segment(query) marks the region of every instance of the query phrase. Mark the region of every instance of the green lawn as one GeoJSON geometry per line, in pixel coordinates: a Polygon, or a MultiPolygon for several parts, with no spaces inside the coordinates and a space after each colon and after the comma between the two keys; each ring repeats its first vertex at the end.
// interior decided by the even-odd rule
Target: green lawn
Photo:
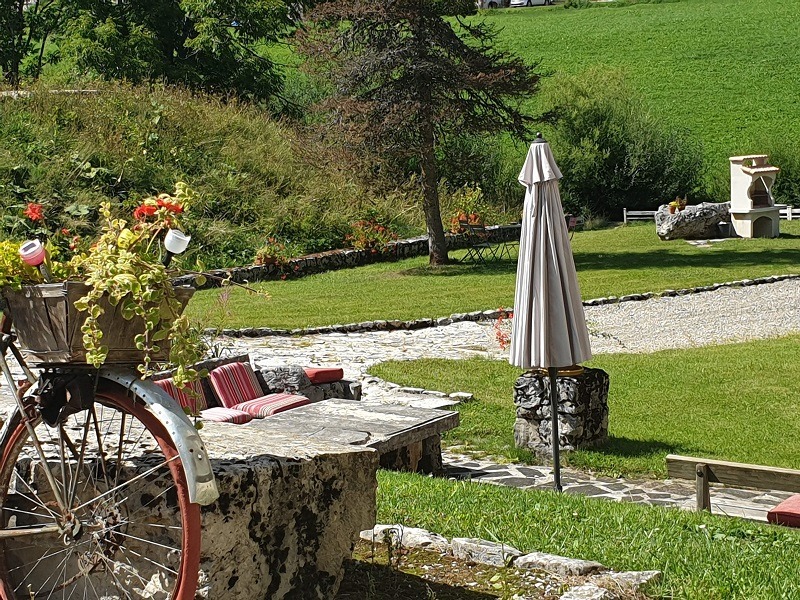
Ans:
{"type": "MultiPolygon", "coordinates": [[[[481,266],[461,263],[438,269],[427,268],[427,256],[390,263],[383,263],[352,269],[329,272],[293,280],[260,283],[255,286],[270,293],[272,300],[262,300],[239,289],[230,290],[230,314],[223,324],[227,327],[259,327],[292,328],[357,322],[380,319],[408,319],[447,316],[454,313],[507,307],[513,304],[516,261],[500,261],[481,266]]],[[[657,239],[653,224],[647,223],[576,233],[572,242],[582,293],[584,299],[649,291],[659,291],[762,276],[800,272],[800,222],[782,222],[779,239],[732,239],[708,248],[698,248],[683,241],[664,242],[657,239]]],[[[209,326],[215,325],[218,290],[208,290],[196,293],[189,306],[189,315],[209,326]]],[[[455,252],[450,254],[457,259],[464,252],[455,252]]]]}
{"type": "MultiPolygon", "coordinates": [[[[800,44],[796,44],[800,18],[796,0],[771,0],[762,3],[749,0],[685,0],[615,8],[599,7],[586,10],[566,10],[561,7],[484,11],[484,18],[502,28],[501,37],[509,47],[530,61],[540,59],[545,70],[574,74],[599,65],[625,69],[631,82],[659,116],[689,129],[704,143],[707,160],[724,176],[729,155],[761,151],[773,142],[795,148],[800,140],[800,122],[797,118],[797,95],[800,88],[800,44]]],[[[525,149],[517,149],[521,162],[525,149]]]]}
{"type": "Polygon", "coordinates": [[[800,531],[700,513],[589,499],[583,497],[443,480],[383,471],[379,475],[378,522],[419,526],[450,536],[473,537],[502,541],[527,552],[539,551],[598,561],[617,570],[662,570],[664,581],[649,592],[657,597],[693,600],[720,600],[789,599],[800,597],[800,531]]]}
{"type": "MultiPolygon", "coordinates": [[[[601,449],[573,452],[565,457],[565,465],[615,475],[665,477],[664,455],[673,453],[800,469],[800,401],[795,374],[800,335],[778,339],[648,354],[621,354],[596,356],[587,366],[600,367],[610,374],[609,409],[609,443],[601,449]]],[[[509,461],[537,462],[529,452],[514,448],[512,384],[521,371],[502,361],[475,359],[466,361],[434,360],[383,363],[372,368],[371,373],[398,384],[450,392],[463,391],[475,393],[475,399],[459,407],[462,425],[445,435],[446,444],[464,445],[469,450],[499,456],[509,461]]]]}

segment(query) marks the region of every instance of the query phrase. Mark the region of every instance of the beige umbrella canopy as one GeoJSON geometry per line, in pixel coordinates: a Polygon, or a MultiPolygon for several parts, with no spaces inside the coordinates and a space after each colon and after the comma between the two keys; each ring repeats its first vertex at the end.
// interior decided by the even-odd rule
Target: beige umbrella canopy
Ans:
{"type": "Polygon", "coordinates": [[[547,369],[550,376],[554,473],[556,489],[560,490],[558,429],[556,389],[556,369],[581,363],[591,358],[590,342],[567,228],[561,203],[558,182],[562,175],[554,159],[548,143],[537,133],[537,138],[531,145],[518,180],[526,187],[517,271],[514,313],[509,362],[517,367],[547,369]]]}

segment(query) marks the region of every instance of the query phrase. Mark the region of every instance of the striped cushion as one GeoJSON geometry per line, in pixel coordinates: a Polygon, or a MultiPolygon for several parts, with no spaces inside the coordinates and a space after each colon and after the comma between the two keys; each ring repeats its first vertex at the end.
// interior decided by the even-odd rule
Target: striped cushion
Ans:
{"type": "Polygon", "coordinates": [[[250,422],[253,418],[249,413],[234,409],[218,407],[213,407],[202,411],[200,413],[202,420],[214,422],[222,422],[227,423],[242,424],[250,422]]]}
{"type": "Polygon", "coordinates": [[[207,409],[207,403],[203,394],[200,381],[193,381],[189,383],[182,389],[177,388],[171,377],[153,382],[179,403],[181,407],[191,409],[194,414],[207,409]]]}
{"type": "Polygon", "coordinates": [[[315,368],[307,367],[303,369],[312,384],[332,383],[342,380],[344,375],[342,368],[315,368]]]}
{"type": "Polygon", "coordinates": [[[263,396],[263,397],[238,404],[234,408],[245,412],[256,418],[264,418],[294,408],[310,404],[310,400],[306,397],[301,395],[282,393],[276,393],[263,396]]]}
{"type": "Polygon", "coordinates": [[[261,397],[263,393],[255,374],[249,363],[235,362],[217,368],[211,371],[210,376],[211,385],[224,407],[231,408],[238,404],[261,397]]]}

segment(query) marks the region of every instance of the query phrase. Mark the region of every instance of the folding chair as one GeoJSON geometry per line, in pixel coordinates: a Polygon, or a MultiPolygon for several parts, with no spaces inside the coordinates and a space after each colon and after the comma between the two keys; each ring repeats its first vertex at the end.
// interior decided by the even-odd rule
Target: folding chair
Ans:
{"type": "Polygon", "coordinates": [[[462,258],[460,262],[474,261],[485,265],[487,255],[491,259],[498,259],[498,255],[495,248],[488,240],[488,234],[484,225],[472,224],[465,221],[460,221],[460,225],[466,232],[469,245],[467,249],[467,254],[462,258]]]}

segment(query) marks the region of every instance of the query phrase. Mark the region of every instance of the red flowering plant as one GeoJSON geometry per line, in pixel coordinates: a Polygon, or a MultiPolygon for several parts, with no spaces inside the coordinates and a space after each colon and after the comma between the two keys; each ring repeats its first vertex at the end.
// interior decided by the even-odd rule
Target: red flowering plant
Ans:
{"type": "Polygon", "coordinates": [[[398,235],[387,226],[372,218],[359,220],[351,225],[351,232],[345,236],[345,243],[358,250],[366,250],[372,254],[383,254],[387,252],[390,242],[398,240],[398,235]]]}
{"type": "Polygon", "coordinates": [[[6,227],[11,230],[13,236],[31,239],[35,238],[41,241],[46,247],[50,256],[55,260],[68,258],[71,253],[77,249],[81,242],[82,237],[63,225],[62,215],[54,215],[55,210],[47,207],[44,203],[30,202],[22,206],[21,213],[6,215],[5,222],[6,227]]]}
{"type": "Polygon", "coordinates": [[[499,315],[492,327],[492,331],[495,343],[496,343],[500,350],[507,350],[510,345],[511,339],[511,319],[513,319],[513,312],[501,307],[499,309],[499,315]]]}
{"type": "Polygon", "coordinates": [[[450,221],[450,229],[451,233],[456,234],[465,233],[464,222],[473,225],[483,225],[487,216],[491,209],[485,199],[480,187],[466,185],[453,193],[449,203],[455,206],[450,221]]]}

